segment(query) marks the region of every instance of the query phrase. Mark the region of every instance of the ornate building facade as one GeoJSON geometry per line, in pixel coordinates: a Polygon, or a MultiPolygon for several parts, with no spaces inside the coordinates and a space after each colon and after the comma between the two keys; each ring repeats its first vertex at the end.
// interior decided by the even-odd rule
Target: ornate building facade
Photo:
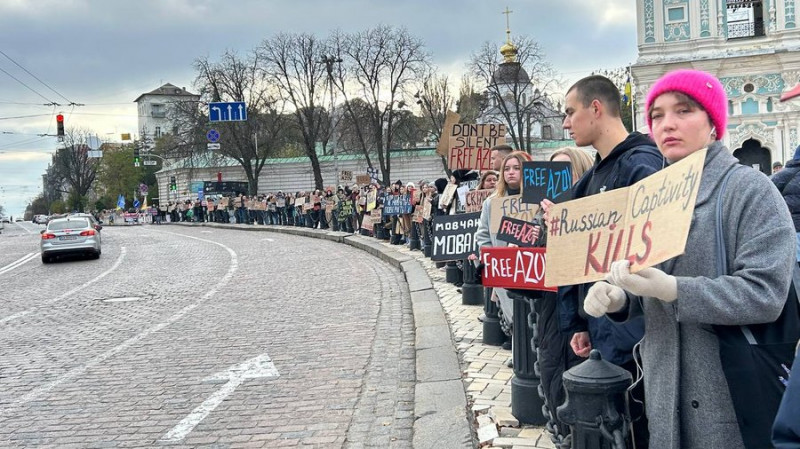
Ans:
{"type": "Polygon", "coordinates": [[[797,134],[800,127],[800,101],[778,102],[781,94],[795,87],[800,79],[800,33],[795,14],[796,0],[637,0],[638,60],[632,67],[635,92],[637,123],[644,124],[644,99],[648,90],[657,79],[669,71],[684,68],[704,70],[717,76],[725,88],[729,101],[728,108],[729,122],[724,142],[742,163],[770,174],[772,162],[789,159],[800,142],[797,134]]]}

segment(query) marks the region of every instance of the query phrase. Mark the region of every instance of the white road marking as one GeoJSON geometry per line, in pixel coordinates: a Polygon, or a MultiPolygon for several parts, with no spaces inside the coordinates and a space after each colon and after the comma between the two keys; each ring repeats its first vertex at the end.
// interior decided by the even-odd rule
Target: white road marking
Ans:
{"type": "Polygon", "coordinates": [[[15,407],[40,398],[59,385],[65,382],[76,378],[95,366],[135,344],[146,337],[167,327],[180,319],[185,315],[219,292],[232,278],[238,267],[238,259],[236,253],[230,248],[223,244],[209,240],[171,232],[151,230],[154,232],[165,233],[202,241],[220,246],[227,250],[231,257],[230,265],[227,272],[218,283],[195,303],[185,307],[164,321],[149,328],[101,354],[90,359],[83,365],[72,369],[48,383],[38,387],[11,403],[9,407],[0,408],[0,415],[15,407]]]}
{"type": "Polygon", "coordinates": [[[220,390],[214,393],[160,439],[159,442],[165,443],[178,442],[184,439],[194,428],[247,379],[266,378],[272,378],[279,377],[278,370],[266,353],[231,367],[227,370],[217,373],[205,380],[227,381],[220,390]]]}
{"type": "Polygon", "coordinates": [[[204,230],[202,231],[200,232],[202,233],[213,233],[213,231],[204,230]]]}
{"type": "Polygon", "coordinates": [[[13,270],[33,259],[37,257],[41,253],[35,252],[37,253],[29,253],[21,258],[1,268],[0,269],[0,274],[3,274],[13,270]]]}
{"type": "Polygon", "coordinates": [[[21,224],[15,222],[14,224],[17,226],[18,226],[24,230],[27,234],[33,234],[33,231],[30,230],[26,227],[21,224]]]}
{"type": "Polygon", "coordinates": [[[43,305],[50,305],[62,300],[98,281],[117,269],[126,255],[126,247],[121,247],[120,254],[114,264],[107,270],[96,277],[88,281],[83,284],[68,291],[60,296],[41,304],[36,307],[25,310],[1,319],[0,320],[0,324],[4,324],[15,319],[20,318],[29,314],[43,305]]]}
{"type": "Polygon", "coordinates": [[[274,242],[274,239],[268,238],[263,238],[265,239],[261,239],[261,241],[265,241],[274,242]]]}

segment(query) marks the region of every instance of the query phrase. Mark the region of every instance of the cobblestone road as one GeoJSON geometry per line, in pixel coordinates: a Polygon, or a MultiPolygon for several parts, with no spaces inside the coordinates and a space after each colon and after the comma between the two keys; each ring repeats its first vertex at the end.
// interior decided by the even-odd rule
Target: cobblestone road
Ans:
{"type": "Polygon", "coordinates": [[[412,434],[414,398],[414,335],[408,291],[399,270],[346,245],[279,234],[166,226],[106,227],[103,232],[103,256],[98,260],[71,260],[43,266],[38,256],[38,226],[26,223],[8,225],[0,237],[0,418],[0,447],[360,447],[410,447],[412,434]],[[258,356],[269,357],[280,377],[230,377],[229,368],[258,356]],[[189,430],[178,425],[215,397],[223,399],[189,430]],[[141,298],[133,301],[107,301],[116,298],[141,298]],[[186,436],[171,442],[175,432],[186,436]]]}

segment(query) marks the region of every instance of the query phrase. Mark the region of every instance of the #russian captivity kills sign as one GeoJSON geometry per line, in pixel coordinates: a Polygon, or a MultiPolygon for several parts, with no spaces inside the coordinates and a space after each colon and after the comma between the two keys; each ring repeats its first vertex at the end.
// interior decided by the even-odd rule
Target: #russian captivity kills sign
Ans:
{"type": "Polygon", "coordinates": [[[614,261],[626,259],[631,262],[631,272],[635,273],[682,254],[686,244],[707,150],[701,150],[629,187],[555,205],[550,209],[548,223],[548,268],[545,285],[552,286],[571,285],[604,279],[614,261]]]}
{"type": "Polygon", "coordinates": [[[481,259],[484,264],[482,279],[482,284],[486,287],[514,288],[534,290],[557,291],[556,287],[546,287],[544,282],[546,271],[546,248],[487,247],[482,247],[481,252],[481,259]]]}
{"type": "Polygon", "coordinates": [[[434,216],[432,226],[432,239],[433,247],[431,259],[435,261],[448,261],[465,259],[469,255],[477,252],[475,237],[480,219],[480,213],[434,216]]]}
{"type": "Polygon", "coordinates": [[[572,186],[572,170],[570,162],[530,161],[525,161],[522,167],[522,197],[524,202],[538,204],[544,199],[548,199],[556,203],[565,201],[571,199],[569,194],[572,186]]]}
{"type": "Polygon", "coordinates": [[[504,124],[462,124],[456,123],[450,128],[448,158],[448,166],[451,170],[466,169],[473,169],[486,170],[491,169],[491,150],[493,146],[505,143],[506,128],[504,124]]]}

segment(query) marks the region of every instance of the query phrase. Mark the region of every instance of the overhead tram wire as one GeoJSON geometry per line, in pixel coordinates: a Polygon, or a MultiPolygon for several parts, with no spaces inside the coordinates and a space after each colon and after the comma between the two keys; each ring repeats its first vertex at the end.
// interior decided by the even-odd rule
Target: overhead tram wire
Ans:
{"type": "Polygon", "coordinates": [[[1,71],[22,85],[41,97],[47,101],[51,104],[55,105],[58,102],[55,102],[49,99],[14,76],[5,70],[1,68],[0,67],[0,71],[1,71]]]}
{"type": "Polygon", "coordinates": [[[50,86],[17,62],[12,58],[0,49],[0,53],[32,77],[38,81],[43,85],[62,98],[69,104],[75,106],[80,105],[70,100],[50,86]]]}

